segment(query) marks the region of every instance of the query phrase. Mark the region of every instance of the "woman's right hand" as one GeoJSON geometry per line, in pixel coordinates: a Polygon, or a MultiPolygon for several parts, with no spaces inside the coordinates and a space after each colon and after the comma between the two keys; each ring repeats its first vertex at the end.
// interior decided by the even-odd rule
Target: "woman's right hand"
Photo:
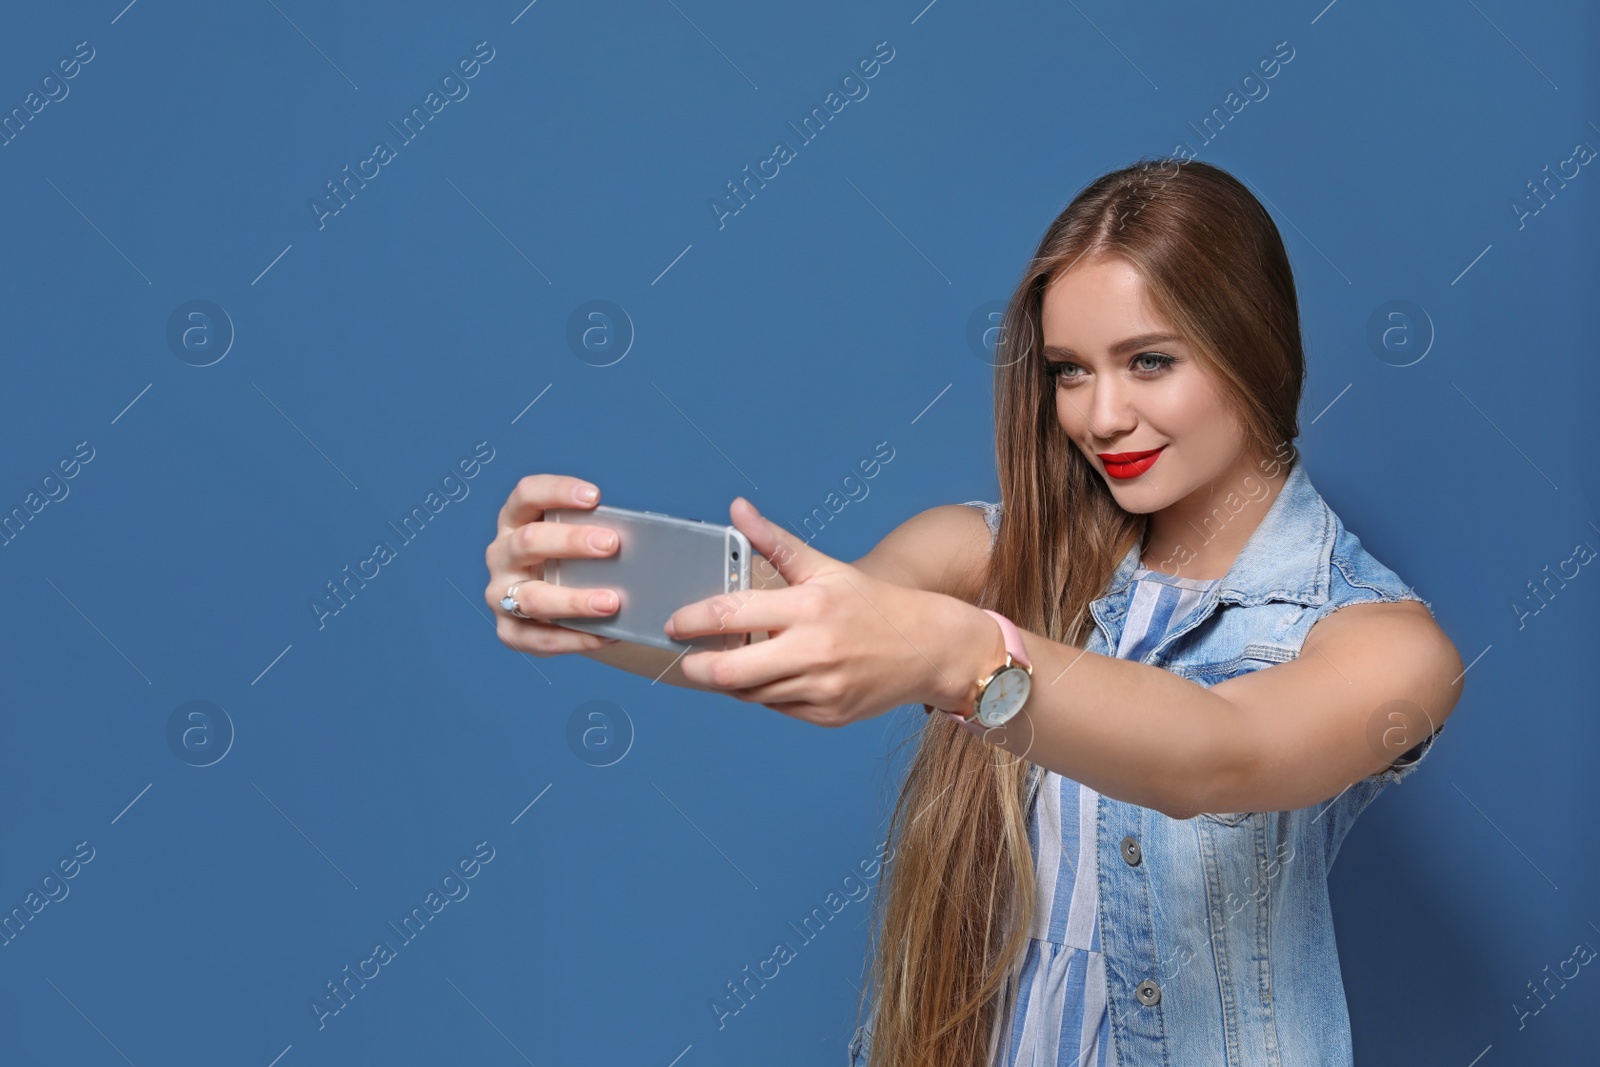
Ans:
{"type": "Polygon", "coordinates": [[[613,644],[616,640],[560,626],[549,619],[579,616],[601,617],[615,613],[620,602],[616,590],[557,586],[544,582],[544,561],[556,558],[598,558],[615,553],[618,541],[615,532],[602,526],[545,522],[544,513],[549,508],[593,508],[599,501],[599,488],[576,477],[537,473],[520,478],[500,513],[497,534],[485,553],[490,577],[484,597],[497,618],[497,635],[504,644],[516,650],[542,656],[591,651],[613,644]],[[517,618],[500,605],[511,583],[523,579],[516,593],[519,610],[530,619],[517,618]],[[579,495],[586,490],[593,494],[589,499],[579,495]]]}

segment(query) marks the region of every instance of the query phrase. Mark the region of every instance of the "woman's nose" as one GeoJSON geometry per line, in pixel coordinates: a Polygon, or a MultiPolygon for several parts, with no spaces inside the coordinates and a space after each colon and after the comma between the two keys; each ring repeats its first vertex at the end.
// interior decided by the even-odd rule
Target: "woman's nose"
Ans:
{"type": "Polygon", "coordinates": [[[1137,424],[1127,400],[1117,387],[1095,383],[1088,407],[1085,409],[1089,433],[1095,441],[1110,442],[1123,436],[1137,424]]]}

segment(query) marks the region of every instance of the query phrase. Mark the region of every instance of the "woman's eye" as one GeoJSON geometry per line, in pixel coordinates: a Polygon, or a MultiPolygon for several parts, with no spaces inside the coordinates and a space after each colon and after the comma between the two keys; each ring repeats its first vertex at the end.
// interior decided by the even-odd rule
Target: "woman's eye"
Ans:
{"type": "Polygon", "coordinates": [[[1157,361],[1152,365],[1146,364],[1135,368],[1151,373],[1158,372],[1176,362],[1175,358],[1159,353],[1143,353],[1133,359],[1134,364],[1138,365],[1145,360],[1157,361]]]}
{"type": "MultiPolygon", "coordinates": [[[[1163,372],[1178,361],[1176,358],[1160,353],[1149,352],[1138,355],[1130,359],[1130,368],[1145,376],[1152,376],[1163,372]]],[[[1049,360],[1047,364],[1047,376],[1058,382],[1067,382],[1074,381],[1085,376],[1077,364],[1062,360],[1049,360]]]]}

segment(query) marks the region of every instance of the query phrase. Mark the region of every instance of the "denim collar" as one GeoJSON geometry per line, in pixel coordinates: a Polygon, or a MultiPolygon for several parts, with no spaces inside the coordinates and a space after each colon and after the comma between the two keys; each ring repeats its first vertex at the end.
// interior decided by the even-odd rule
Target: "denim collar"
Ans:
{"type": "MultiPolygon", "coordinates": [[[[1276,499],[1209,598],[1239,605],[1257,605],[1274,599],[1312,607],[1327,602],[1330,595],[1330,560],[1336,536],[1337,520],[1308,477],[1298,451],[1276,499]]],[[[1125,608],[1129,587],[1140,564],[1142,544],[1135,543],[1116,567],[1105,594],[1095,602],[1097,615],[1119,616],[1125,608]]],[[[1223,515],[1231,514],[1224,504],[1218,508],[1223,515]]]]}

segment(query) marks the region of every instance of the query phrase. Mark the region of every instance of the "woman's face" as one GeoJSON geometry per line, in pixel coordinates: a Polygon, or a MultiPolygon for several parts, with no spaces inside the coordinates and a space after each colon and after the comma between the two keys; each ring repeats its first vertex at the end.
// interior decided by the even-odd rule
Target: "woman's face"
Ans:
{"type": "Polygon", "coordinates": [[[1200,491],[1203,495],[1240,465],[1245,431],[1191,347],[1150,304],[1142,276],[1123,258],[1102,257],[1081,260],[1049,282],[1042,299],[1043,357],[1054,386],[1059,424],[1105,481],[1119,505],[1130,513],[1151,514],[1200,491]],[[1140,453],[1159,450],[1152,460],[1114,454],[1140,453]]]}

